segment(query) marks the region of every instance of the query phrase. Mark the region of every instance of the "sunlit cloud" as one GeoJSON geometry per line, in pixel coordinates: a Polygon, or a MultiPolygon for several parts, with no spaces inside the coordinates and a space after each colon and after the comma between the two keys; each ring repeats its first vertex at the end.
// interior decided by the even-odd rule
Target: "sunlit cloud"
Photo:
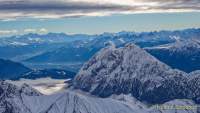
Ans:
{"type": "Polygon", "coordinates": [[[38,33],[43,34],[49,33],[48,32],[48,30],[44,28],[40,28],[42,29],[39,29],[38,33]]]}
{"type": "Polygon", "coordinates": [[[36,33],[37,31],[38,30],[31,28],[27,28],[29,29],[24,29],[24,33],[36,33]]]}
{"type": "Polygon", "coordinates": [[[78,17],[87,16],[103,16],[115,14],[119,14],[140,13],[144,13],[165,12],[183,12],[196,11],[200,11],[200,1],[198,0],[0,0],[0,19],[7,20],[11,19],[24,18],[38,18],[42,19],[57,18],[78,17]]]}
{"type": "Polygon", "coordinates": [[[13,34],[17,34],[19,32],[16,30],[0,30],[0,35],[6,35],[13,34]]]}
{"type": "Polygon", "coordinates": [[[1,30],[0,28],[0,37],[3,36],[10,36],[18,34],[25,34],[32,33],[43,34],[47,34],[49,32],[48,29],[44,28],[36,28],[38,29],[32,28],[27,28],[23,30],[9,29],[5,30],[1,30]]]}
{"type": "Polygon", "coordinates": [[[48,33],[48,30],[45,28],[36,29],[32,28],[26,28],[28,29],[24,29],[23,32],[24,34],[31,33],[45,34],[48,33]]]}

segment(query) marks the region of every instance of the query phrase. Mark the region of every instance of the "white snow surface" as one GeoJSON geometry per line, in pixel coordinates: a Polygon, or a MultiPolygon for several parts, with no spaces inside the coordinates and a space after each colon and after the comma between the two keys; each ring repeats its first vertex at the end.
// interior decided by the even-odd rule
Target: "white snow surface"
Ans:
{"type": "Polygon", "coordinates": [[[79,90],[70,89],[65,91],[50,95],[43,95],[38,92],[26,84],[25,84],[20,88],[16,86],[9,83],[3,82],[0,81],[0,113],[197,113],[197,105],[193,101],[187,100],[173,100],[160,105],[151,105],[140,102],[129,94],[113,95],[107,98],[101,98],[94,96],[90,95],[89,93],[83,92],[79,90]],[[160,109],[164,106],[176,106],[179,108],[173,109],[160,109]]]}
{"type": "Polygon", "coordinates": [[[136,107],[130,106],[130,105],[120,101],[109,98],[105,99],[98,98],[96,97],[86,96],[86,95],[71,91],[66,91],[68,92],[65,92],[48,96],[44,96],[34,97],[24,96],[23,100],[25,104],[30,110],[33,113],[47,113],[45,112],[52,113],[137,113],[141,111],[141,109],[136,107]]]}

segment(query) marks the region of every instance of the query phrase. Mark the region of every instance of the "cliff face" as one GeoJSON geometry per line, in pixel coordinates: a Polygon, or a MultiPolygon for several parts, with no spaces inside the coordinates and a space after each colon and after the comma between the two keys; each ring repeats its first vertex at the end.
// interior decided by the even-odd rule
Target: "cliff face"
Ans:
{"type": "MultiPolygon", "coordinates": [[[[107,97],[113,94],[131,94],[139,100],[144,101],[151,103],[162,103],[170,100],[177,99],[192,99],[199,103],[199,100],[195,98],[199,97],[200,92],[198,90],[196,94],[193,93],[193,86],[190,84],[195,84],[190,79],[186,73],[176,70],[171,69],[170,67],[155,58],[142,49],[132,44],[129,44],[124,47],[120,48],[116,48],[112,46],[103,49],[90,59],[89,62],[84,65],[78,74],[75,78],[74,83],[74,87],[89,92],[94,95],[102,97],[107,97]]],[[[198,82],[197,79],[192,79],[194,80],[198,82]]]]}

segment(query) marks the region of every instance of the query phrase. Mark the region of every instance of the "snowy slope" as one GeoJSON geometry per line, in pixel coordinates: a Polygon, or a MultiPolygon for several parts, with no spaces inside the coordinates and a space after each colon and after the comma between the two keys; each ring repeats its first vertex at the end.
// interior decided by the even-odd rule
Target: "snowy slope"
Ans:
{"type": "MultiPolygon", "coordinates": [[[[102,97],[107,97],[113,94],[127,94],[131,93],[133,96],[142,101],[145,101],[149,103],[163,103],[175,99],[193,99],[198,103],[200,102],[198,98],[200,94],[199,91],[194,89],[194,85],[198,88],[200,87],[194,83],[200,83],[197,79],[193,79],[193,83],[189,78],[186,73],[176,70],[171,69],[170,67],[155,58],[142,49],[132,44],[129,44],[124,47],[118,48],[111,46],[103,49],[99,52],[84,65],[78,74],[75,78],[74,83],[74,87],[89,92],[94,95],[102,97]],[[194,90],[197,92],[193,93],[194,90]]],[[[200,78],[198,75],[197,78],[200,78]]]]}
{"type": "Polygon", "coordinates": [[[71,91],[69,91],[52,95],[46,96],[48,95],[42,95],[27,85],[22,86],[22,88],[18,88],[17,86],[4,82],[0,82],[0,113],[137,113],[137,111],[141,108],[133,107],[123,102],[117,101],[119,100],[109,99],[103,99],[89,96],[79,93],[71,91]]]}
{"type": "MultiPolygon", "coordinates": [[[[95,97],[80,91],[76,91],[70,90],[64,92],[51,95],[42,95],[27,85],[25,85],[21,88],[19,88],[11,84],[9,84],[5,82],[0,82],[0,113],[197,113],[197,109],[191,109],[193,110],[187,109],[177,110],[161,109],[153,105],[148,106],[134,98],[130,95],[112,95],[111,97],[107,98],[103,98],[95,97]]],[[[188,100],[174,100],[165,103],[161,105],[159,105],[159,107],[168,105],[169,106],[175,105],[178,106],[193,106],[197,105],[193,102],[188,100]]]]}
{"type": "Polygon", "coordinates": [[[112,99],[104,99],[93,97],[88,96],[71,91],[70,92],[66,92],[58,94],[48,96],[34,97],[29,97],[25,96],[24,98],[24,102],[30,110],[33,113],[77,113],[137,113],[142,110],[136,106],[135,108],[125,103],[112,99]]]}
{"type": "Polygon", "coordinates": [[[106,98],[102,99],[103,98],[92,97],[89,95],[85,95],[85,94],[72,91],[69,91],[49,96],[31,97],[24,97],[24,102],[28,108],[29,108],[32,113],[197,113],[197,110],[196,105],[194,102],[187,100],[176,100],[170,101],[158,106],[158,105],[148,107],[144,104],[140,102],[135,99],[125,95],[119,97],[115,97],[114,99],[110,98],[106,98]],[[172,109],[164,109],[158,108],[165,106],[175,106],[178,108],[172,109]],[[192,109],[187,108],[185,109],[181,109],[180,111],[180,107],[186,107],[189,106],[194,108],[192,109]],[[127,99],[129,101],[124,101],[127,99]]]}
{"type": "Polygon", "coordinates": [[[141,110],[140,109],[139,113],[197,113],[199,109],[197,103],[196,105],[193,101],[184,99],[180,100],[181,99],[177,99],[166,102],[162,104],[158,104],[150,105],[145,104],[139,101],[130,95],[126,95],[122,94],[120,95],[112,95],[111,98],[119,100],[125,102],[130,105],[139,107],[141,110]]]}

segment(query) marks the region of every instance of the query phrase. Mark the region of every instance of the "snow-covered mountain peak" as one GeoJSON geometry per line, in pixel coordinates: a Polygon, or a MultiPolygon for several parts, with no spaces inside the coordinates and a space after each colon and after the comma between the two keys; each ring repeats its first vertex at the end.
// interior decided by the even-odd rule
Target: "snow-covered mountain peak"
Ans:
{"type": "Polygon", "coordinates": [[[125,93],[123,94],[131,93],[136,96],[143,95],[142,93],[143,91],[147,92],[159,87],[161,87],[164,81],[175,77],[179,78],[180,77],[184,77],[184,73],[180,71],[176,70],[172,70],[170,67],[159,61],[155,58],[142,49],[137,46],[133,44],[128,44],[124,47],[118,48],[104,48],[99,52],[84,65],[78,74],[75,78],[74,83],[75,88],[81,89],[85,91],[88,91],[95,95],[102,96],[100,97],[105,97],[109,96],[113,94],[118,94],[125,93]]]}
{"type": "Polygon", "coordinates": [[[200,104],[199,94],[200,96],[200,76],[198,75],[193,77],[186,73],[178,70],[177,69],[173,69],[161,62],[151,55],[144,50],[133,44],[128,44],[124,47],[116,48],[111,47],[107,47],[103,49],[95,55],[84,65],[75,78],[73,83],[75,88],[85,91],[97,96],[102,97],[108,97],[114,94],[130,94],[139,100],[144,101],[148,103],[163,103],[175,99],[179,98],[184,99],[191,99],[200,104]]]}

